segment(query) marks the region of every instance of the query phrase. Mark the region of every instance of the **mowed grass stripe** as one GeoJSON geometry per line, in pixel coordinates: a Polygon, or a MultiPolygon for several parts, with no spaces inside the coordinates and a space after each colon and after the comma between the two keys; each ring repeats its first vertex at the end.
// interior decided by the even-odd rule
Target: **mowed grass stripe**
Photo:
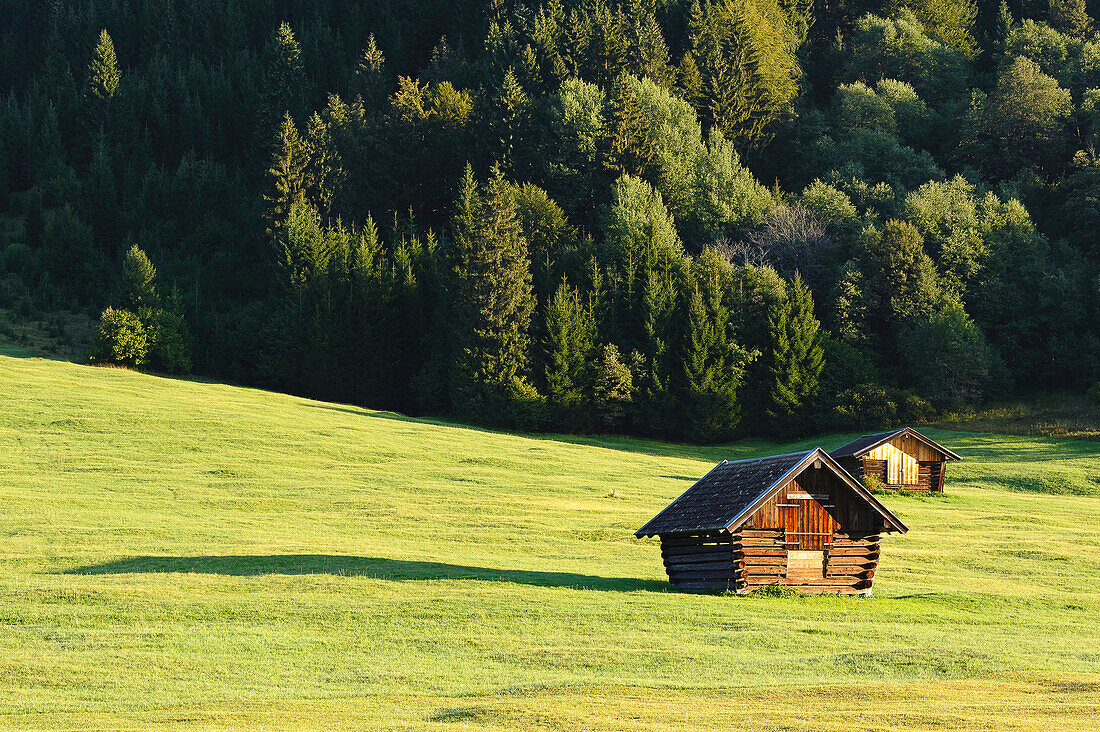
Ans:
{"type": "Polygon", "coordinates": [[[633,540],[631,533],[717,461],[845,442],[849,434],[779,445],[754,440],[713,448],[622,438],[517,436],[248,389],[32,359],[0,359],[0,691],[0,719],[14,727],[217,727],[264,723],[266,728],[363,725],[399,728],[707,728],[722,719],[751,721],[730,708],[776,714],[762,729],[829,729],[826,712],[798,712],[800,698],[837,713],[864,708],[869,729],[916,725],[958,727],[953,709],[973,708],[974,729],[1025,728],[1054,720],[1086,730],[1088,702],[1100,702],[1100,443],[930,431],[966,459],[949,465],[947,497],[885,497],[912,532],[886,538],[873,599],[726,597],[675,594],[666,583],[656,542],[633,540]],[[1000,688],[1007,703],[1039,711],[996,721],[994,699],[977,688],[1000,688]],[[852,704],[828,702],[840,688],[852,704]]]}

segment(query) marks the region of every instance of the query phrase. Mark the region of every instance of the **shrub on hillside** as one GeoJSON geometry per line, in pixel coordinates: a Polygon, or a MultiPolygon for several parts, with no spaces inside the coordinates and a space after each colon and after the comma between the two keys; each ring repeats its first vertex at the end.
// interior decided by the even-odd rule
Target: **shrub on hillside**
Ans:
{"type": "Polygon", "coordinates": [[[887,492],[887,486],[877,475],[865,475],[860,478],[860,480],[865,487],[873,494],[881,494],[887,492]]]}
{"type": "Polygon", "coordinates": [[[989,383],[994,355],[984,336],[960,305],[950,305],[916,325],[901,344],[906,371],[914,386],[941,408],[956,408],[979,401],[989,383]]]}
{"type": "Polygon", "coordinates": [[[113,363],[134,367],[141,366],[147,362],[149,346],[147,331],[137,315],[127,310],[119,310],[109,307],[102,313],[98,336],[91,355],[91,361],[101,363],[113,363]]]}
{"type": "Polygon", "coordinates": [[[864,384],[843,392],[839,397],[834,414],[835,426],[842,429],[861,429],[869,427],[894,427],[905,424],[926,422],[934,417],[936,412],[929,402],[910,391],[876,384],[864,384]]]}
{"type": "Polygon", "coordinates": [[[179,313],[161,309],[142,308],[139,312],[139,317],[147,332],[149,345],[148,362],[155,369],[171,373],[185,373],[191,370],[190,338],[184,319],[179,313]]]}
{"type": "Polygon", "coordinates": [[[1086,392],[1086,398],[1089,403],[1095,406],[1100,406],[1100,381],[1096,381],[1086,392]]]}

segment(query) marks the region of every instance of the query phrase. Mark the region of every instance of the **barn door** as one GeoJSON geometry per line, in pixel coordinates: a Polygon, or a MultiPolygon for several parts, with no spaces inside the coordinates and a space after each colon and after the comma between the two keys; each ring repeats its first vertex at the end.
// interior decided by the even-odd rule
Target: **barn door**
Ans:
{"type": "Polygon", "coordinates": [[[778,505],[786,537],[788,551],[807,551],[822,552],[831,541],[834,530],[840,526],[834,516],[835,510],[833,491],[824,480],[814,480],[813,475],[819,470],[808,470],[786,488],[786,494],[778,505]]]}

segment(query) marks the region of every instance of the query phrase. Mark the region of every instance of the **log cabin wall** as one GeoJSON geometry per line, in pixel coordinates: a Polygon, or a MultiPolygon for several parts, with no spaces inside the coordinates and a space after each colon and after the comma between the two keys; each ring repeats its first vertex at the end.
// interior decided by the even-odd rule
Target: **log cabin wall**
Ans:
{"type": "Polygon", "coordinates": [[[884,525],[883,518],[828,469],[816,469],[810,466],[784,486],[733,534],[731,545],[737,590],[752,590],[770,584],[778,583],[813,592],[866,593],[871,587],[879,556],[879,534],[884,525]]]}
{"type": "Polygon", "coordinates": [[[877,475],[886,485],[904,487],[911,490],[942,490],[939,478],[943,472],[943,464],[946,459],[945,455],[920,440],[908,435],[900,435],[892,440],[876,447],[861,456],[860,476],[871,474],[877,475]],[[931,470],[931,464],[939,465],[938,472],[931,470]],[[927,474],[922,481],[922,469],[927,474]]]}
{"type": "Polygon", "coordinates": [[[736,590],[751,591],[767,585],[785,582],[788,557],[783,530],[778,528],[764,529],[742,528],[733,533],[733,564],[738,573],[736,590]]]}
{"type": "Polygon", "coordinates": [[[671,584],[681,589],[708,590],[718,590],[737,589],[737,582],[741,577],[741,572],[733,563],[733,539],[725,530],[697,533],[673,533],[660,535],[663,562],[671,584]]]}
{"type": "Polygon", "coordinates": [[[787,483],[743,524],[743,528],[766,529],[784,529],[788,535],[785,539],[794,550],[823,550],[835,530],[879,532],[883,525],[883,519],[874,509],[852,491],[838,476],[828,469],[816,469],[811,465],[787,483]]]}
{"type": "Polygon", "coordinates": [[[784,529],[739,529],[733,533],[733,550],[734,584],[730,587],[739,591],[753,591],[772,584],[780,584],[796,588],[803,592],[818,593],[865,594],[871,591],[880,553],[880,538],[877,532],[836,530],[824,552],[788,550],[784,529]]]}

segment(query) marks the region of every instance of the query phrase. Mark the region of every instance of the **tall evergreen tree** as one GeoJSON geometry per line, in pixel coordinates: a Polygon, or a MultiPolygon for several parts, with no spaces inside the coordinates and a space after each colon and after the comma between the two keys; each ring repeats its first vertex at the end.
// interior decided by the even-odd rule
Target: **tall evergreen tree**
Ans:
{"type": "Polygon", "coordinates": [[[505,397],[525,388],[524,373],[529,357],[529,329],[534,303],[527,245],[519,226],[514,200],[500,170],[495,168],[483,195],[479,190],[471,169],[468,165],[461,185],[452,226],[455,266],[453,275],[454,337],[456,355],[454,375],[455,404],[461,411],[486,415],[485,410],[495,398],[505,397]]]}
{"type": "MultiPolygon", "coordinates": [[[[308,122],[303,153],[307,161],[303,184],[307,195],[322,216],[327,217],[331,209],[340,186],[346,176],[339,154],[336,150],[330,130],[319,114],[313,113],[308,122]]],[[[281,143],[288,143],[284,138],[281,143]]]]}
{"type": "Polygon", "coordinates": [[[633,379],[631,371],[621,358],[618,348],[613,344],[605,344],[599,351],[593,370],[593,398],[600,425],[605,429],[614,429],[621,426],[634,389],[633,379]]]}
{"type": "Polygon", "coordinates": [[[147,255],[138,245],[134,243],[126,253],[123,262],[123,303],[124,307],[134,310],[144,307],[152,307],[157,303],[158,297],[156,285],[157,272],[147,255]]]}
{"type": "Polygon", "coordinates": [[[718,302],[716,311],[708,311],[699,288],[687,282],[687,292],[681,291],[679,316],[680,334],[675,356],[679,368],[673,373],[672,388],[677,408],[679,432],[698,440],[711,441],[729,439],[739,423],[741,414],[738,394],[747,366],[756,356],[731,341],[726,309],[718,302]]]}
{"type": "Polygon", "coordinates": [[[262,139],[266,139],[287,112],[292,118],[301,119],[305,102],[307,81],[301,57],[301,48],[290,25],[284,21],[273,33],[264,51],[264,63],[263,96],[257,130],[262,139]]]}
{"type": "Polygon", "coordinates": [[[593,354],[596,326],[591,309],[582,300],[579,291],[563,282],[547,305],[544,348],[546,355],[545,374],[546,392],[551,404],[570,407],[578,405],[586,400],[590,392],[590,376],[589,369],[593,354]]]}
{"type": "Polygon", "coordinates": [[[994,38],[999,44],[1003,44],[1008,38],[1015,23],[1015,20],[1008,5],[1007,0],[1001,0],[995,21],[993,31],[994,38]]]}
{"type": "Polygon", "coordinates": [[[268,223],[268,233],[277,236],[284,230],[292,207],[297,203],[304,201],[307,183],[307,167],[309,163],[309,153],[290,114],[286,113],[276,136],[271,165],[267,172],[269,183],[269,189],[265,196],[267,207],[266,216],[268,223]]]}
{"type": "Polygon", "coordinates": [[[798,420],[804,418],[809,412],[818,387],[818,379],[824,365],[824,352],[819,322],[814,315],[812,294],[797,272],[787,289],[787,298],[769,315],[769,328],[771,335],[769,366],[771,381],[768,407],[766,413],[768,424],[776,434],[787,435],[796,432],[799,425],[798,420]]]}
{"type": "Polygon", "coordinates": [[[653,157],[653,141],[649,139],[649,131],[640,102],[635,94],[629,77],[623,73],[615,78],[608,100],[607,125],[605,146],[606,154],[606,168],[615,173],[644,177],[653,157]]]}
{"type": "Polygon", "coordinates": [[[104,104],[114,97],[118,90],[121,79],[121,75],[113,41],[107,30],[103,29],[100,33],[87,73],[87,94],[91,97],[104,104]]]}
{"type": "Polygon", "coordinates": [[[517,172],[517,155],[521,148],[520,144],[531,113],[531,102],[510,67],[506,72],[499,88],[493,96],[488,107],[489,116],[487,123],[489,134],[490,157],[499,164],[503,172],[515,176],[517,172]]]}
{"type": "Polygon", "coordinates": [[[373,109],[381,106],[385,98],[385,83],[384,78],[385,56],[376,44],[375,35],[371,33],[368,39],[368,44],[361,52],[356,68],[356,75],[359,81],[359,92],[367,104],[373,109]]]}

